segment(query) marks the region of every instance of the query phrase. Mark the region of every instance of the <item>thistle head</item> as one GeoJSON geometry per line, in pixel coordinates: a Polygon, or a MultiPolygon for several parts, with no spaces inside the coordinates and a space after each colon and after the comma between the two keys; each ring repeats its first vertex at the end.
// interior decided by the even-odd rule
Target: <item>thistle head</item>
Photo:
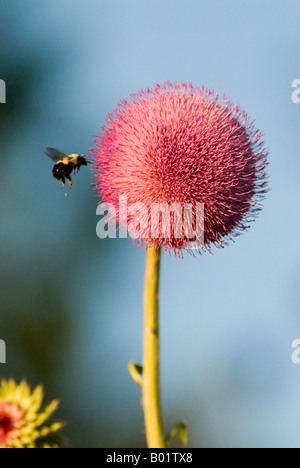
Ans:
{"type": "Polygon", "coordinates": [[[7,381],[3,380],[0,389],[0,448],[60,448],[64,445],[62,439],[57,435],[57,431],[63,427],[62,423],[49,420],[50,416],[54,413],[58,406],[58,401],[54,401],[47,406],[43,407],[43,389],[39,385],[33,392],[24,380],[19,386],[14,380],[7,381]]]}
{"type": "Polygon", "coordinates": [[[103,201],[116,207],[117,220],[122,224],[119,207],[119,198],[126,196],[129,206],[143,205],[147,209],[139,216],[138,229],[139,244],[155,245],[178,255],[194,241],[202,239],[200,250],[210,249],[212,245],[223,246],[226,241],[247,228],[249,223],[261,209],[261,201],[267,189],[266,160],[268,152],[263,146],[262,133],[255,129],[254,122],[250,121],[246,113],[226,98],[219,98],[218,94],[210,90],[195,87],[191,84],[168,83],[157,85],[153,90],[147,89],[121,102],[107,118],[107,123],[94,141],[97,147],[91,150],[96,188],[103,201]],[[162,218],[153,218],[150,211],[154,204],[181,207],[183,215],[178,222],[182,224],[182,236],[176,235],[176,217],[171,213],[169,235],[165,235],[162,218]],[[204,221],[197,224],[197,207],[200,203],[204,205],[204,221]],[[191,237],[185,227],[186,221],[190,222],[191,237]]]}

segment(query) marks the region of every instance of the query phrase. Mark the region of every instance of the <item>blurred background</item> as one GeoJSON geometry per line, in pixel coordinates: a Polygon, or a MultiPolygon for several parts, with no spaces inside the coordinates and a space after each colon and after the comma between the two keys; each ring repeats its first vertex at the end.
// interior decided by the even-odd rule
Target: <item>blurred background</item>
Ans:
{"type": "Polygon", "coordinates": [[[291,362],[292,341],[300,337],[300,249],[297,237],[300,228],[299,205],[299,142],[300,106],[291,103],[292,81],[300,77],[300,56],[299,1],[257,0],[246,2],[227,0],[56,0],[14,0],[0,3],[0,76],[7,84],[7,104],[0,104],[0,285],[1,291],[0,336],[7,344],[7,365],[0,365],[1,377],[27,378],[31,385],[43,382],[49,399],[59,397],[61,401],[59,416],[70,423],[64,432],[71,447],[145,447],[140,390],[127,373],[127,362],[142,360],[142,291],[145,253],[125,240],[99,240],[96,236],[96,209],[98,201],[92,189],[90,171],[83,168],[67,198],[51,175],[52,164],[43,153],[48,145],[69,153],[86,153],[93,146],[92,139],[119,100],[146,87],[168,80],[188,81],[220,90],[242,106],[265,132],[265,141],[270,150],[270,191],[261,215],[248,232],[226,248],[194,259],[188,255],[181,261],[164,256],[162,266],[162,381],[164,414],[166,430],[183,417],[189,424],[189,447],[300,447],[300,367],[291,362]]]}

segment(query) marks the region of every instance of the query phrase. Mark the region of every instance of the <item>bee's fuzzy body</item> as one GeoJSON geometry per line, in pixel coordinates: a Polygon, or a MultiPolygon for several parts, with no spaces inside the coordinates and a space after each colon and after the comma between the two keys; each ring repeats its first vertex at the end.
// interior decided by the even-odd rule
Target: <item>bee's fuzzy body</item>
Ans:
{"type": "Polygon", "coordinates": [[[64,187],[67,179],[72,188],[72,180],[71,176],[72,172],[78,172],[81,166],[87,166],[87,161],[83,156],[75,155],[75,154],[66,157],[60,161],[59,161],[54,165],[52,173],[54,178],[62,182],[64,187]]]}
{"type": "Polygon", "coordinates": [[[72,172],[79,172],[81,166],[87,166],[88,164],[87,159],[83,155],[81,156],[77,154],[72,154],[68,156],[62,153],[55,149],[51,148],[47,148],[46,155],[56,162],[54,166],[52,171],[53,177],[59,181],[63,181],[62,182],[64,188],[67,180],[71,188],[72,186],[72,180],[71,176],[72,172]]]}

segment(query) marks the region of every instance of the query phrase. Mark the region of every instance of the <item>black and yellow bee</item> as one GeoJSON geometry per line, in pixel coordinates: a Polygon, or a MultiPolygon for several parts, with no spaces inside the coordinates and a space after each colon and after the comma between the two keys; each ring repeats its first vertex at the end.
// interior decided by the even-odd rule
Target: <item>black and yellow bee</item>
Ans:
{"type": "Polygon", "coordinates": [[[52,171],[53,177],[59,181],[61,180],[64,188],[66,186],[66,178],[71,188],[72,186],[72,180],[71,176],[72,172],[76,173],[76,169],[78,173],[81,166],[87,166],[88,164],[87,158],[83,154],[82,156],[75,154],[67,155],[53,148],[46,148],[46,155],[56,162],[54,166],[52,171]]]}

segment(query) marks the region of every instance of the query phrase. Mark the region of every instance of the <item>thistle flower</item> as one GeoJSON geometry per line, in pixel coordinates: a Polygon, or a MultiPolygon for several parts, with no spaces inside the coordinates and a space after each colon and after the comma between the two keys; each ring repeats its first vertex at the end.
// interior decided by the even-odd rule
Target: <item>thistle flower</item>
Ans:
{"type": "MultiPolygon", "coordinates": [[[[151,235],[154,221],[150,214],[152,204],[179,204],[182,208],[189,203],[190,213],[184,216],[191,219],[196,241],[204,233],[202,250],[211,249],[211,245],[223,246],[226,241],[246,229],[248,224],[261,208],[261,201],[267,189],[266,162],[268,151],[263,148],[262,135],[237,104],[233,104],[225,97],[220,99],[217,93],[185,83],[168,83],[156,85],[154,90],[147,89],[121,102],[113,112],[107,116],[107,126],[103,126],[99,136],[95,138],[96,148],[90,151],[94,162],[95,186],[104,202],[111,204],[116,208],[117,221],[123,223],[119,207],[119,196],[126,196],[130,207],[141,202],[148,210],[139,216],[139,245],[147,243],[181,255],[181,250],[189,245],[191,239],[184,231],[181,237],[175,236],[175,219],[171,217],[170,236],[164,236],[160,218],[158,236],[151,235]],[[201,202],[205,208],[204,232],[197,232],[196,207],[201,202]]],[[[184,217],[180,222],[184,225],[184,217]]]]}
{"type": "Polygon", "coordinates": [[[1,384],[0,391],[0,448],[58,448],[63,446],[62,439],[56,435],[57,431],[62,428],[63,424],[59,422],[53,422],[48,420],[52,413],[57,409],[58,401],[54,401],[42,409],[43,394],[43,390],[40,385],[32,392],[27,383],[23,381],[19,386],[13,380],[7,381],[3,380],[1,384]]]}

